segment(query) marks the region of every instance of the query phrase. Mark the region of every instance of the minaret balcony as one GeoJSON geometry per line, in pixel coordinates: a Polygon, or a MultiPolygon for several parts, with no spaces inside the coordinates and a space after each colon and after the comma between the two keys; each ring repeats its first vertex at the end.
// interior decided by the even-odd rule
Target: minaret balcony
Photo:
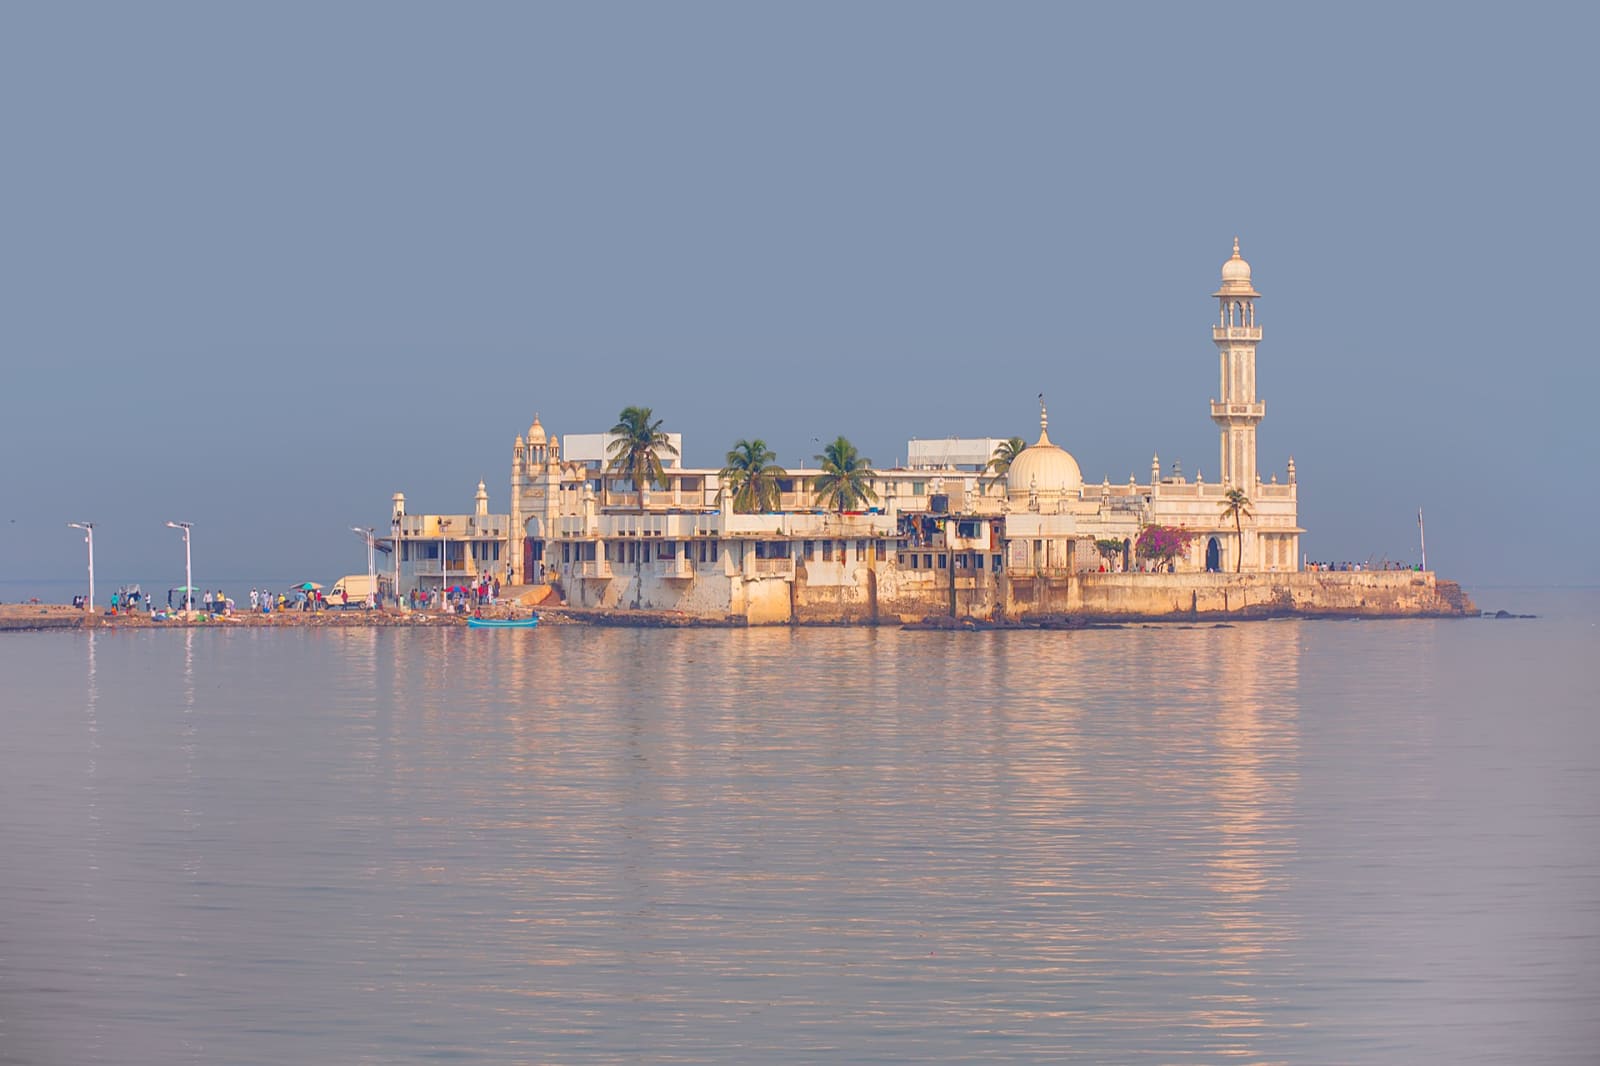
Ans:
{"type": "Polygon", "coordinates": [[[1262,335],[1261,326],[1213,326],[1213,337],[1215,342],[1238,341],[1260,342],[1262,335]]]}
{"type": "Polygon", "coordinates": [[[1211,418],[1224,421],[1236,419],[1252,420],[1262,420],[1266,411],[1264,402],[1219,402],[1214,399],[1211,403],[1211,418]]]}

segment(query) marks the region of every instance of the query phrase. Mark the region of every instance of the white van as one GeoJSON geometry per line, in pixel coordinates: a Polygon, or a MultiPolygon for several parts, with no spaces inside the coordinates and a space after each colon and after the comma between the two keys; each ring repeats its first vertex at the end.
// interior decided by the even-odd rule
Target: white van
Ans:
{"type": "Polygon", "coordinates": [[[342,576],[324,595],[324,601],[328,607],[339,608],[349,607],[364,608],[368,605],[369,593],[375,597],[378,591],[376,578],[363,574],[342,576]]]}

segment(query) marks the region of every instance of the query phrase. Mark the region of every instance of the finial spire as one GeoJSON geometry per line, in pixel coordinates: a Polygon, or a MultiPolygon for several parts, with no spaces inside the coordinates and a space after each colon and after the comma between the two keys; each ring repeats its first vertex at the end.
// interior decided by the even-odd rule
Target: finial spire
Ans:
{"type": "Polygon", "coordinates": [[[1235,236],[1233,243],[1233,258],[1240,258],[1239,236],[1235,236]]]}

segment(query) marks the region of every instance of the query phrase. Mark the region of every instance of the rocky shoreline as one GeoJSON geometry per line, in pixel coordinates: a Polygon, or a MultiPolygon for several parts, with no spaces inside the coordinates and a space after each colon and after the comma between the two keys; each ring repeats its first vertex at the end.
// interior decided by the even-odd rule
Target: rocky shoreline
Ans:
{"type": "MultiPolygon", "coordinates": [[[[88,616],[71,606],[38,604],[0,605],[0,633],[64,630],[209,629],[389,628],[409,627],[466,628],[469,616],[429,611],[369,610],[328,610],[317,612],[280,612],[269,615],[244,613],[157,621],[142,613],[88,616]]],[[[1466,613],[1378,613],[1274,608],[1250,610],[1229,614],[1096,615],[1055,613],[991,619],[939,616],[917,619],[885,618],[876,623],[829,621],[803,622],[798,626],[839,628],[880,625],[914,631],[1088,630],[1156,625],[1182,627],[1226,628],[1240,622],[1295,618],[1309,620],[1382,620],[1426,618],[1521,619],[1535,616],[1489,611],[1466,613]]],[[[714,617],[696,616],[674,611],[586,609],[556,606],[539,608],[541,625],[582,625],[637,628],[751,628],[741,616],[714,617]]],[[[509,608],[483,612],[485,617],[512,618],[509,608]]]]}
{"type": "MultiPolygon", "coordinates": [[[[239,612],[229,615],[210,615],[199,611],[191,618],[173,617],[160,621],[143,612],[89,615],[71,606],[38,604],[0,604],[0,632],[63,630],[185,629],[190,628],[234,629],[440,627],[466,627],[468,616],[426,611],[368,610],[326,610],[314,612],[287,611],[270,614],[239,612]]],[[[509,617],[509,611],[502,610],[491,617],[509,617]]],[[[555,621],[541,614],[541,621],[555,621]]]]}

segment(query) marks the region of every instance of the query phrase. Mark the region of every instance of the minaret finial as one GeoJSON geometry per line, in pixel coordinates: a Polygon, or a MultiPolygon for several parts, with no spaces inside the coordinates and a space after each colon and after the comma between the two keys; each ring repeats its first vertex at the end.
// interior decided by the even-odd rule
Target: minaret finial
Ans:
{"type": "Polygon", "coordinates": [[[1046,405],[1044,399],[1044,394],[1041,392],[1038,396],[1041,412],[1040,418],[1041,424],[1041,433],[1047,432],[1048,424],[1048,418],[1046,405]]]}
{"type": "Polygon", "coordinates": [[[1233,243],[1233,258],[1240,258],[1240,246],[1239,237],[1235,236],[1233,243]]]}

